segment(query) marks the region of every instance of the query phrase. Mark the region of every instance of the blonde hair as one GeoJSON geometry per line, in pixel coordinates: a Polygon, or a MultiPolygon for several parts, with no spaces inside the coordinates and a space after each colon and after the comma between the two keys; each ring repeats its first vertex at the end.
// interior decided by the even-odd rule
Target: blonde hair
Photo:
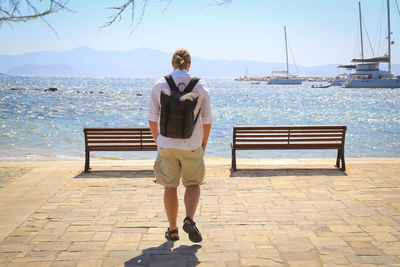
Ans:
{"type": "Polygon", "coordinates": [[[172,58],[172,62],[174,65],[174,67],[180,69],[178,70],[183,70],[187,68],[188,64],[192,63],[191,62],[191,57],[189,51],[183,48],[179,48],[181,49],[176,49],[174,53],[172,58]]]}

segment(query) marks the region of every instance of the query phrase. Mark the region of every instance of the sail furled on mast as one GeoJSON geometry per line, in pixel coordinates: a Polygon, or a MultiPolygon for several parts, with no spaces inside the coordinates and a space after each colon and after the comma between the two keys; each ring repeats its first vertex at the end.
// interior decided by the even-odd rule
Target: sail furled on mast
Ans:
{"type": "Polygon", "coordinates": [[[340,65],[336,68],[341,68],[350,69],[348,70],[352,69],[356,69],[356,65],[340,65]]]}
{"type": "Polygon", "coordinates": [[[390,57],[388,56],[382,56],[380,57],[376,57],[360,59],[354,59],[350,62],[359,63],[364,63],[362,62],[369,63],[389,63],[390,61],[390,57]]]}

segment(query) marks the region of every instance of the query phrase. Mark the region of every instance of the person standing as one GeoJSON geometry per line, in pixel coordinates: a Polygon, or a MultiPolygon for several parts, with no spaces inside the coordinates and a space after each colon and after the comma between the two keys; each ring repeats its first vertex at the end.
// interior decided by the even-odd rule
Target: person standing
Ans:
{"type": "Polygon", "coordinates": [[[183,230],[189,235],[189,239],[193,242],[202,242],[202,236],[196,225],[194,218],[200,197],[200,185],[203,181],[205,173],[204,154],[211,129],[212,116],[209,91],[204,80],[192,76],[189,72],[191,65],[191,57],[189,51],[185,49],[177,49],[172,56],[172,64],[173,70],[171,74],[164,77],[157,81],[152,90],[150,98],[148,118],[151,131],[158,148],[158,154],[154,166],[154,171],[156,182],[164,187],[164,204],[169,225],[164,237],[171,241],[179,240],[177,223],[178,207],[178,201],[177,188],[182,177],[182,183],[185,188],[184,201],[186,212],[186,216],[183,221],[183,230]]]}

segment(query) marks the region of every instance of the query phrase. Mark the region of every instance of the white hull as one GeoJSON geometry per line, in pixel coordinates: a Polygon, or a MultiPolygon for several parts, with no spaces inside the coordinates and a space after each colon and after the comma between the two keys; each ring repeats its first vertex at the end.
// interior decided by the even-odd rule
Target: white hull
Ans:
{"type": "Polygon", "coordinates": [[[330,85],[331,86],[342,86],[345,81],[344,79],[337,79],[333,81],[332,81],[330,85]]]}
{"type": "Polygon", "coordinates": [[[270,79],[268,82],[268,84],[272,84],[287,85],[302,84],[302,79],[281,79],[277,78],[279,79],[270,79]]]}
{"type": "Polygon", "coordinates": [[[347,84],[343,84],[345,88],[400,88],[400,79],[393,78],[391,79],[354,79],[350,80],[347,84]]]}

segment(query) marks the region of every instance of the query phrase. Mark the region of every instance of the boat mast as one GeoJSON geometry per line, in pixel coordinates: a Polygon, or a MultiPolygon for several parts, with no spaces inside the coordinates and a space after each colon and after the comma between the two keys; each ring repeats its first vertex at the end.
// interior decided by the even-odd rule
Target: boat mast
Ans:
{"type": "Polygon", "coordinates": [[[389,0],[387,0],[387,7],[388,29],[388,38],[387,36],[388,42],[388,56],[389,60],[388,67],[388,71],[391,72],[391,38],[390,21],[390,7],[389,0]]]}
{"type": "Polygon", "coordinates": [[[286,27],[285,25],[284,27],[285,42],[286,56],[286,63],[287,69],[286,67],[287,71],[287,76],[289,76],[289,71],[288,56],[287,42],[286,27]]]}
{"type": "Polygon", "coordinates": [[[362,61],[364,60],[364,56],[363,41],[363,36],[362,21],[361,10],[361,6],[360,2],[358,2],[359,8],[359,15],[360,25],[360,29],[361,45],[361,55],[362,61]]]}

